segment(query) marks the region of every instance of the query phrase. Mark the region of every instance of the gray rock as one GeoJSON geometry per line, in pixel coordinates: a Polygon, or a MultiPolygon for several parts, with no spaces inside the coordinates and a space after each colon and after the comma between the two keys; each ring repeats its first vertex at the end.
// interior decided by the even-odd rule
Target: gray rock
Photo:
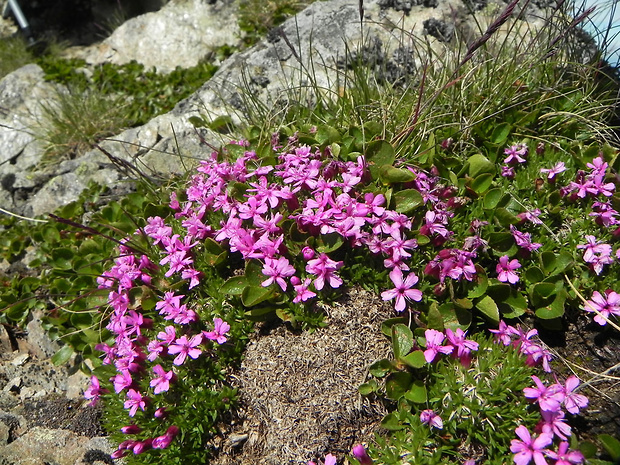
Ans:
{"type": "Polygon", "coordinates": [[[185,68],[194,66],[224,45],[236,45],[240,43],[240,33],[235,14],[236,9],[235,2],[224,0],[214,2],[203,0],[173,0],[159,11],[142,15],[128,21],[115,30],[113,34],[96,47],[83,52],[77,52],[73,55],[83,58],[90,64],[108,63],[123,64],[134,60],[142,64],[148,69],[154,67],[161,72],[170,72],[178,66],[185,68]]]}

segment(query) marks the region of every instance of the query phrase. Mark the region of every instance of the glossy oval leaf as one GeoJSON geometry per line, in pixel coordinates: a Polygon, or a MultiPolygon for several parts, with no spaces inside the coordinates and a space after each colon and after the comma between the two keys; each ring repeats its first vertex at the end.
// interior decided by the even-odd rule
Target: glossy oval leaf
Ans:
{"type": "Polygon", "coordinates": [[[400,191],[396,192],[392,197],[394,201],[395,205],[395,209],[398,213],[407,214],[412,212],[419,206],[424,204],[424,200],[420,192],[414,189],[407,189],[400,191]]]}

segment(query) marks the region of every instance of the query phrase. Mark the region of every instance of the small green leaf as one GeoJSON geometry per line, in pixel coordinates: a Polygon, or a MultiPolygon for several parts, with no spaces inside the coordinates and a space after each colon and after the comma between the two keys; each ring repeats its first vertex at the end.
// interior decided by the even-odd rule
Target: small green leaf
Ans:
{"type": "Polygon", "coordinates": [[[386,395],[389,399],[396,400],[400,399],[409,389],[413,380],[413,375],[408,372],[397,372],[389,375],[386,381],[386,395]]]}
{"type": "Polygon", "coordinates": [[[489,234],[489,245],[494,249],[501,252],[506,252],[515,245],[514,237],[511,233],[507,232],[494,232],[489,234]]]}
{"type": "Polygon", "coordinates": [[[225,294],[232,295],[241,295],[244,288],[248,286],[248,281],[246,276],[235,276],[230,278],[225,282],[221,288],[221,292],[225,294]]]}
{"type": "Polygon", "coordinates": [[[212,130],[221,134],[227,134],[231,132],[235,129],[235,126],[232,119],[229,115],[222,115],[217,117],[212,121],[208,124],[208,128],[212,130]]]}
{"type": "Polygon", "coordinates": [[[430,329],[434,329],[440,331],[444,331],[444,326],[443,317],[436,304],[432,304],[429,308],[427,315],[427,324],[430,329]]]}
{"type": "Polygon", "coordinates": [[[381,423],[381,427],[391,431],[395,431],[403,429],[404,425],[400,422],[397,415],[393,412],[387,415],[382,419],[381,423]]]}
{"type": "Polygon", "coordinates": [[[612,459],[612,460],[616,462],[620,460],[620,441],[617,439],[607,434],[600,434],[598,437],[606,451],[612,459]]]}
{"type": "Polygon", "coordinates": [[[396,324],[407,324],[407,319],[403,317],[395,317],[386,320],[382,322],[381,326],[381,330],[384,335],[390,337],[392,336],[392,332],[391,328],[396,324]]]}
{"type": "Polygon", "coordinates": [[[420,350],[417,350],[410,353],[403,357],[401,357],[401,361],[405,363],[407,366],[418,369],[424,367],[426,363],[424,356],[424,352],[420,350]]]}
{"type": "Polygon", "coordinates": [[[518,218],[513,214],[505,208],[497,208],[495,211],[495,216],[502,226],[507,227],[515,224],[519,222],[518,218]]]}
{"type": "Polygon", "coordinates": [[[579,449],[582,453],[586,459],[590,459],[596,455],[598,450],[597,446],[593,443],[588,441],[584,441],[579,444],[579,449]]]}
{"type": "Polygon", "coordinates": [[[494,129],[490,137],[491,142],[498,145],[503,145],[506,141],[512,129],[512,127],[508,122],[504,122],[497,125],[494,129]]]}
{"type": "Polygon", "coordinates": [[[473,181],[471,185],[471,189],[478,194],[482,194],[488,190],[492,184],[494,178],[494,174],[488,173],[482,173],[476,177],[473,181]]]}
{"type": "Polygon", "coordinates": [[[554,283],[544,282],[536,284],[533,288],[533,292],[539,296],[545,298],[547,298],[555,294],[556,288],[554,283]]]}
{"type": "Polygon", "coordinates": [[[378,378],[382,378],[395,369],[394,364],[390,360],[386,359],[382,359],[377,361],[370,365],[369,370],[370,374],[378,378]]]}
{"type": "Polygon", "coordinates": [[[337,233],[332,233],[330,234],[320,235],[316,250],[321,253],[329,253],[334,251],[338,249],[343,245],[344,241],[341,235],[337,233]]]}
{"type": "Polygon", "coordinates": [[[276,307],[270,306],[260,307],[253,308],[244,314],[246,318],[252,321],[263,321],[267,320],[269,316],[274,315],[276,311],[276,307]]]}
{"type": "Polygon", "coordinates": [[[393,195],[393,199],[395,204],[395,210],[399,213],[408,214],[415,210],[418,206],[423,205],[424,201],[422,196],[418,190],[414,189],[405,189],[397,192],[393,195]]]}
{"type": "Polygon", "coordinates": [[[531,267],[526,271],[525,276],[526,280],[531,283],[536,283],[541,282],[544,278],[544,274],[540,268],[536,267],[531,267]]]}
{"type": "Polygon", "coordinates": [[[241,297],[243,305],[247,307],[251,307],[256,305],[260,303],[273,297],[275,293],[273,289],[259,286],[255,286],[251,285],[243,289],[241,297]]]}
{"type": "Polygon", "coordinates": [[[397,360],[405,356],[410,352],[413,347],[414,343],[413,338],[413,334],[410,328],[403,324],[395,324],[392,328],[392,344],[394,355],[397,360]]]}
{"type": "Polygon", "coordinates": [[[426,403],[427,399],[427,390],[425,384],[420,380],[416,380],[408,391],[404,395],[405,398],[410,401],[416,403],[426,403]]]}
{"type": "Polygon", "coordinates": [[[70,359],[74,352],[73,348],[69,345],[65,345],[58,351],[52,356],[51,361],[55,366],[59,366],[65,363],[70,359]]]}
{"type": "Polygon", "coordinates": [[[485,296],[480,300],[476,303],[476,307],[481,311],[481,313],[491,320],[491,322],[497,324],[499,321],[499,310],[494,300],[490,296],[485,296]]]}
{"type": "Polygon", "coordinates": [[[393,165],[395,158],[395,153],[391,144],[383,140],[377,140],[368,144],[366,151],[366,157],[369,167],[369,169],[374,179],[378,179],[379,175],[379,167],[386,165],[393,165]]]}
{"type": "Polygon", "coordinates": [[[545,320],[550,320],[564,316],[564,305],[566,298],[568,295],[566,291],[562,289],[556,296],[552,302],[545,307],[538,308],[535,313],[538,318],[545,320]]]}
{"type": "Polygon", "coordinates": [[[496,188],[488,191],[485,195],[483,201],[483,208],[486,210],[491,210],[495,209],[498,205],[503,196],[503,192],[500,188],[496,188]]]}
{"type": "Polygon", "coordinates": [[[377,391],[377,386],[376,382],[373,381],[375,380],[371,380],[371,382],[365,383],[359,386],[358,388],[358,392],[363,396],[367,396],[377,391]]]}
{"type": "Polygon", "coordinates": [[[479,175],[484,173],[495,174],[495,164],[491,162],[488,158],[481,154],[475,154],[470,157],[467,161],[468,166],[469,164],[469,169],[468,173],[470,177],[475,178],[479,175]]]}
{"type": "Polygon", "coordinates": [[[468,291],[467,297],[470,299],[474,299],[483,296],[487,290],[488,286],[488,278],[484,269],[480,265],[476,265],[476,273],[474,282],[475,284],[473,288],[468,291]]]}
{"type": "Polygon", "coordinates": [[[340,132],[336,129],[330,126],[326,125],[322,125],[318,127],[315,138],[319,145],[335,143],[336,142],[340,142],[342,138],[340,132]]]}
{"type": "Polygon", "coordinates": [[[68,248],[54,248],[51,253],[52,259],[52,264],[54,268],[62,270],[68,270],[72,268],[72,259],[74,258],[74,254],[72,250],[68,248]]]}
{"type": "Polygon", "coordinates": [[[397,183],[403,183],[410,182],[416,179],[416,177],[414,173],[407,169],[399,168],[389,165],[384,165],[379,168],[379,177],[383,182],[392,184],[397,183]]]}
{"type": "Polygon", "coordinates": [[[246,262],[245,272],[245,276],[248,282],[252,286],[261,286],[261,283],[266,280],[266,276],[262,272],[263,265],[257,260],[253,259],[246,262]]]}

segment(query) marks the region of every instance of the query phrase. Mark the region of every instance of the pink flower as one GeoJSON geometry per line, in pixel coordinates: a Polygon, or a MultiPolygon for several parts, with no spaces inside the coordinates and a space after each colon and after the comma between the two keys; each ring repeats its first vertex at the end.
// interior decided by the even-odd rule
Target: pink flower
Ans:
{"type": "Polygon", "coordinates": [[[214,320],[214,331],[210,332],[203,331],[203,335],[208,339],[216,341],[220,345],[226,343],[227,339],[225,335],[230,329],[230,325],[222,320],[221,318],[215,317],[214,320]]]}
{"type": "Polygon", "coordinates": [[[143,396],[137,391],[133,389],[129,389],[127,395],[128,399],[124,403],[124,408],[130,410],[128,415],[132,417],[136,414],[138,407],[143,411],[145,410],[147,398],[143,396]]]}
{"type": "Polygon", "coordinates": [[[396,299],[395,306],[395,310],[401,312],[406,308],[406,299],[417,301],[422,300],[422,291],[415,289],[410,289],[418,282],[418,278],[412,271],[403,281],[403,273],[399,268],[395,268],[390,272],[389,276],[395,287],[392,289],[382,292],[381,296],[384,301],[396,299]]]}
{"type": "Polygon", "coordinates": [[[511,329],[512,327],[507,325],[503,320],[499,322],[499,329],[497,330],[489,329],[489,331],[495,334],[496,340],[500,341],[503,345],[507,346],[511,344],[512,340],[512,336],[515,333],[511,329]]]}
{"type": "Polygon", "coordinates": [[[549,465],[543,454],[543,449],[553,442],[553,435],[547,433],[543,433],[538,436],[533,438],[525,426],[521,425],[514,430],[520,440],[512,439],[510,449],[515,455],[513,459],[516,465],[528,465],[533,458],[536,465],[549,465]]]}
{"type": "Polygon", "coordinates": [[[154,365],[153,370],[158,376],[150,381],[150,386],[154,388],[154,394],[158,394],[169,390],[171,380],[173,383],[176,377],[173,371],[166,372],[159,364],[155,366],[154,365]]]}
{"type": "Polygon", "coordinates": [[[203,352],[196,347],[202,343],[202,334],[196,334],[189,341],[185,335],[177,339],[174,343],[169,346],[168,351],[171,354],[179,354],[175,358],[173,362],[176,365],[182,365],[185,361],[188,354],[192,359],[196,359],[203,352]]]}
{"type": "Polygon", "coordinates": [[[554,384],[548,387],[547,388],[537,376],[532,376],[537,388],[524,388],[524,394],[526,398],[533,399],[538,403],[541,410],[555,412],[560,410],[562,402],[564,401],[564,388],[558,384],[554,384]]]}
{"type": "Polygon", "coordinates": [[[592,298],[586,301],[584,308],[585,311],[597,313],[593,320],[603,327],[612,314],[620,317],[620,294],[619,294],[609,289],[603,295],[596,291],[592,294],[592,298]]]}
{"type": "Polygon", "coordinates": [[[373,461],[368,455],[366,450],[362,444],[357,444],[352,448],[352,452],[353,457],[357,459],[360,463],[360,465],[372,465],[373,461]]]}
{"type": "Polygon", "coordinates": [[[513,145],[503,151],[508,156],[504,159],[504,163],[513,165],[519,163],[525,163],[527,159],[523,158],[528,156],[528,148],[526,144],[521,143],[519,144],[513,145]]]}
{"type": "Polygon", "coordinates": [[[571,428],[564,420],[564,412],[560,410],[558,411],[549,411],[541,410],[542,420],[539,425],[543,433],[550,433],[564,440],[571,436],[571,428]]]}
{"type": "Polygon", "coordinates": [[[521,267],[521,265],[517,259],[510,260],[508,255],[503,255],[505,256],[500,257],[498,265],[496,266],[496,270],[498,274],[498,280],[504,282],[508,282],[511,284],[515,284],[519,279],[519,275],[513,271],[521,267]]]}
{"type": "Polygon", "coordinates": [[[84,399],[92,399],[89,405],[94,406],[97,402],[101,394],[109,392],[107,389],[99,387],[101,386],[97,377],[93,375],[90,379],[90,384],[84,393],[84,399]]]}
{"type": "Polygon", "coordinates": [[[429,409],[425,409],[420,414],[420,420],[422,423],[438,429],[443,429],[443,422],[440,416],[436,414],[433,410],[429,409]]]}
{"type": "Polygon", "coordinates": [[[558,162],[550,169],[543,168],[539,170],[542,173],[547,173],[547,180],[552,181],[556,175],[565,171],[566,171],[566,168],[564,162],[558,162]]]}
{"type": "Polygon", "coordinates": [[[580,381],[576,376],[572,375],[566,379],[564,389],[564,406],[569,413],[574,414],[579,413],[579,410],[587,407],[588,403],[588,398],[583,395],[575,393],[573,392],[578,388],[580,381]]]}
{"type": "Polygon", "coordinates": [[[471,351],[475,351],[478,350],[479,344],[474,341],[465,339],[466,333],[459,328],[458,327],[454,333],[451,329],[447,328],[445,330],[449,345],[453,346],[455,350],[452,352],[452,356],[459,359],[462,365],[468,367],[471,362],[471,351]]]}
{"type": "Polygon", "coordinates": [[[583,463],[585,459],[583,455],[580,451],[573,450],[569,450],[569,442],[564,441],[559,444],[557,453],[553,451],[549,450],[545,450],[545,454],[552,459],[556,461],[554,465],[564,465],[579,464],[583,463]]]}
{"type": "Polygon", "coordinates": [[[264,288],[275,282],[279,285],[283,292],[287,289],[287,284],[284,278],[289,277],[295,274],[295,269],[284,256],[277,259],[267,257],[262,271],[264,275],[270,277],[261,283],[264,288]]]}
{"type": "Polygon", "coordinates": [[[426,349],[424,352],[424,356],[427,363],[432,363],[435,359],[439,353],[447,354],[451,354],[455,348],[451,346],[442,346],[445,337],[443,333],[433,329],[429,329],[425,331],[426,345],[426,349]]]}
{"type": "Polygon", "coordinates": [[[315,290],[323,290],[326,280],[332,288],[339,288],[343,283],[342,279],[335,273],[343,266],[343,261],[335,261],[329,258],[325,253],[321,253],[318,258],[309,260],[305,271],[318,277],[314,281],[315,290]]]}

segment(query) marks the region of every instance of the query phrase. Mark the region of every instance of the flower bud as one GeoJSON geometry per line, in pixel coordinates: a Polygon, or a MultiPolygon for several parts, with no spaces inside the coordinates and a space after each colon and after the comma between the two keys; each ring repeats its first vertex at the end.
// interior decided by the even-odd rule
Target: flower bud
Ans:
{"type": "Polygon", "coordinates": [[[361,465],[372,465],[373,463],[372,459],[369,457],[363,445],[361,444],[357,444],[359,445],[354,446],[352,450],[352,455],[359,461],[361,465]]]}
{"type": "Polygon", "coordinates": [[[302,254],[305,260],[309,260],[313,258],[314,258],[315,254],[314,250],[307,246],[302,249],[302,254]]]}
{"type": "Polygon", "coordinates": [[[161,407],[156,410],[154,414],[154,417],[159,419],[164,418],[167,414],[165,407],[161,407]]]}
{"type": "Polygon", "coordinates": [[[134,424],[130,425],[124,426],[120,429],[123,434],[137,434],[143,430],[138,426],[134,424]]]}
{"type": "Polygon", "coordinates": [[[152,445],[153,439],[150,438],[143,441],[141,441],[134,445],[133,450],[134,455],[138,455],[152,448],[152,445]]]}

